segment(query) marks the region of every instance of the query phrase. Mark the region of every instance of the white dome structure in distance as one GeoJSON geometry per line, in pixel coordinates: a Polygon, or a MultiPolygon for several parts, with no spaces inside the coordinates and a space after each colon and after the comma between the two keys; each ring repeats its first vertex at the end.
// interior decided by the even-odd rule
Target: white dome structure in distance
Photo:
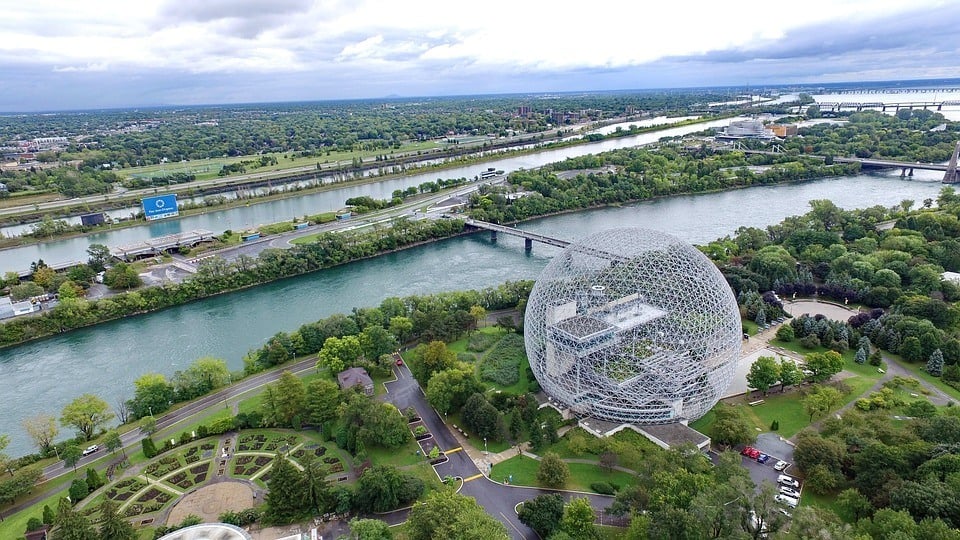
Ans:
{"type": "Polygon", "coordinates": [[[571,244],[548,264],[535,283],[527,305],[524,324],[525,345],[533,373],[546,394],[578,416],[636,425],[683,423],[697,419],[713,407],[731,382],[740,356],[742,326],[735,297],[719,270],[708,258],[691,245],[663,232],[631,228],[607,230],[571,244]]]}

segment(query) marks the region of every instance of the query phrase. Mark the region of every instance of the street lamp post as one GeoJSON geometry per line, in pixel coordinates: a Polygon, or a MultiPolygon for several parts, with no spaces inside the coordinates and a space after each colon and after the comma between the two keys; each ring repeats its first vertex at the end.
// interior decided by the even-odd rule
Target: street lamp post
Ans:
{"type": "Polygon", "coordinates": [[[484,453],[486,454],[488,453],[487,448],[487,440],[485,436],[484,439],[484,453]]]}

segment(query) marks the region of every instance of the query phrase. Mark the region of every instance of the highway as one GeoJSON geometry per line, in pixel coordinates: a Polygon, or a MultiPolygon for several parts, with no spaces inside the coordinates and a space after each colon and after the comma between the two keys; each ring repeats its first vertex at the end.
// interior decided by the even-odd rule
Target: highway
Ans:
{"type": "MultiPolygon", "coordinates": [[[[348,161],[334,163],[320,164],[321,168],[311,165],[264,172],[240,174],[197,181],[159,188],[147,188],[119,191],[82,197],[0,208],[0,216],[32,213],[81,205],[93,205],[113,201],[128,201],[135,205],[140,198],[171,193],[178,193],[235,184],[239,185],[268,180],[282,180],[312,173],[323,175],[340,172],[340,166],[353,164],[348,161]]],[[[498,146],[515,146],[548,140],[552,137],[556,137],[558,131],[575,132],[590,128],[591,124],[577,124],[540,133],[520,135],[496,141],[498,146]]],[[[389,155],[392,159],[418,158],[408,164],[448,157],[445,153],[424,153],[420,155],[413,151],[389,155]]],[[[489,150],[481,147],[478,142],[477,152],[489,150]]],[[[374,162],[373,157],[363,162],[369,164],[374,162]]],[[[606,123],[622,119],[610,119],[603,122],[606,123]]],[[[465,143],[466,148],[472,146],[465,143]]]]}

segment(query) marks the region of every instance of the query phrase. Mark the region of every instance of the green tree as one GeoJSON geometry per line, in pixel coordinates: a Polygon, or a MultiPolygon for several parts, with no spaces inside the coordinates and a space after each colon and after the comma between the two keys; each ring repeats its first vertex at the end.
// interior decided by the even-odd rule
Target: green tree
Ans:
{"type": "Polygon", "coordinates": [[[386,522],[378,519],[366,519],[354,518],[349,522],[350,532],[347,538],[350,540],[392,540],[393,536],[389,526],[386,522]]]}
{"type": "Polygon", "coordinates": [[[934,376],[939,377],[943,374],[944,364],[944,358],[940,348],[934,350],[929,359],[926,366],[926,371],[934,376]]]}
{"type": "Polygon", "coordinates": [[[315,458],[312,454],[307,453],[302,461],[303,470],[302,472],[304,493],[309,503],[309,507],[314,510],[317,514],[322,514],[332,506],[333,499],[332,490],[330,484],[326,479],[328,472],[325,466],[320,460],[315,458]]]}
{"type": "Polygon", "coordinates": [[[519,507],[518,518],[521,522],[533,529],[541,538],[548,538],[559,526],[564,513],[564,499],[558,494],[545,494],[526,501],[519,507]]]}
{"type": "Polygon", "coordinates": [[[364,356],[368,359],[376,359],[383,355],[397,350],[398,343],[395,337],[382,326],[377,325],[366,326],[360,336],[360,341],[364,356]]]}
{"type": "Polygon", "coordinates": [[[137,378],[134,382],[135,391],[134,397],[128,404],[130,410],[134,417],[141,418],[166,411],[174,399],[174,387],[168,381],[164,375],[157,373],[147,373],[137,378]]]}
{"type": "Polygon", "coordinates": [[[104,440],[105,446],[109,452],[113,453],[120,449],[123,453],[124,457],[126,457],[121,438],[116,429],[112,429],[106,433],[104,440]]]}
{"type": "Polygon", "coordinates": [[[805,411],[810,417],[811,422],[815,416],[825,414],[835,407],[842,403],[842,395],[837,389],[827,386],[822,386],[816,385],[801,401],[805,411]]]}
{"type": "Polygon", "coordinates": [[[427,384],[426,397],[430,404],[439,411],[445,413],[453,412],[461,408],[471,395],[484,390],[483,385],[477,380],[473,367],[467,364],[462,364],[457,367],[434,373],[427,384]]]}
{"type": "Polygon", "coordinates": [[[854,488],[848,488],[838,494],[836,500],[837,505],[845,520],[854,523],[863,518],[869,517],[873,513],[873,508],[869,500],[854,488]]]}
{"type": "Polygon", "coordinates": [[[73,480],[69,489],[69,493],[71,500],[76,504],[89,494],[90,489],[87,483],[84,479],[77,478],[73,480]]]}
{"type": "Polygon", "coordinates": [[[904,339],[899,348],[898,351],[901,356],[909,362],[918,362],[922,360],[923,355],[922,346],[919,339],[913,335],[904,339]]]}
{"type": "Polygon", "coordinates": [[[820,353],[810,353],[805,356],[806,369],[812,372],[811,379],[815,382],[822,382],[828,380],[834,375],[842,371],[844,364],[842,356],[835,351],[828,351],[820,353]]]}
{"type": "Polygon", "coordinates": [[[310,423],[316,425],[322,425],[334,420],[337,416],[337,409],[341,402],[341,392],[338,384],[332,381],[324,379],[313,379],[307,384],[306,391],[306,412],[310,423]]]}
{"type": "Polygon", "coordinates": [[[111,268],[105,271],[104,278],[104,283],[112,289],[119,290],[127,290],[137,288],[143,284],[141,279],[134,268],[121,261],[111,268]]]}
{"type": "Polygon", "coordinates": [[[40,414],[23,419],[21,423],[22,426],[35,445],[41,452],[45,452],[51,449],[53,441],[59,433],[56,418],[51,415],[45,414],[40,414]]]}
{"type": "Polygon", "coordinates": [[[59,504],[56,519],[54,523],[55,527],[55,537],[59,540],[98,540],[98,535],[91,524],[89,520],[80,513],[74,511],[70,502],[65,498],[61,498],[59,504]]]}
{"type": "Polygon", "coordinates": [[[141,440],[142,449],[145,457],[149,459],[154,457],[158,454],[155,444],[149,436],[142,439],[141,440]]]}
{"type": "Polygon", "coordinates": [[[76,428],[87,440],[91,439],[96,429],[113,419],[114,415],[110,411],[108,404],[100,398],[91,394],[83,394],[64,407],[61,413],[60,421],[62,425],[76,428]]]}
{"type": "Polygon", "coordinates": [[[785,387],[800,384],[802,381],[804,376],[802,371],[793,360],[786,358],[781,358],[779,367],[780,373],[781,391],[783,391],[785,387]]]}
{"type": "Polygon", "coordinates": [[[446,344],[442,341],[433,341],[425,345],[421,345],[417,347],[418,359],[411,367],[415,376],[421,383],[429,381],[433,374],[442,371],[452,368],[455,364],[456,360],[455,354],[447,348],[446,344]]]}
{"type": "Polygon", "coordinates": [[[541,459],[538,467],[537,476],[538,482],[546,487],[557,488],[563,487],[569,478],[570,474],[569,466],[554,452],[547,452],[541,459]]]}
{"type": "Polygon", "coordinates": [[[486,309],[482,306],[478,305],[474,305],[470,307],[469,312],[470,316],[473,321],[474,328],[479,327],[481,322],[485,319],[487,314],[486,309]]]}
{"type": "Polygon", "coordinates": [[[270,477],[267,483],[269,491],[266,497],[266,505],[264,516],[269,522],[278,523],[286,523],[301,516],[306,506],[306,499],[303,495],[303,481],[299,472],[283,454],[277,453],[274,458],[270,477]]]}
{"type": "Polygon", "coordinates": [[[208,356],[197,359],[185,370],[176,372],[172,380],[178,400],[189,400],[206,394],[231,382],[231,375],[225,360],[208,356]]]}
{"type": "MultiPolygon", "coordinates": [[[[416,477],[404,474],[394,467],[383,465],[376,465],[364,471],[359,480],[355,494],[355,503],[358,509],[365,512],[384,512],[392,510],[417,499],[422,494],[424,487],[423,481],[416,477]]],[[[412,511],[410,517],[411,521],[413,517],[412,511]]]]}
{"type": "Polygon", "coordinates": [[[760,356],[752,365],[746,377],[748,384],[761,391],[765,397],[769,388],[779,380],[780,376],[780,367],[774,357],[768,356],[760,356]]]}
{"type": "Polygon", "coordinates": [[[748,443],[754,440],[754,429],[741,407],[720,403],[714,408],[715,420],[711,428],[711,437],[716,444],[731,446],[748,443]]]}
{"type": "Polygon", "coordinates": [[[790,324],[782,324],[778,329],[776,333],[776,338],[781,341],[786,342],[792,342],[795,338],[795,332],[793,328],[790,324]]]}
{"type": "Polygon", "coordinates": [[[119,514],[117,505],[110,498],[105,498],[100,507],[100,526],[99,531],[101,540],[136,540],[138,536],[136,531],[129,521],[119,514]]]}
{"type": "Polygon", "coordinates": [[[110,252],[108,247],[102,244],[91,244],[86,251],[88,255],[87,265],[95,272],[100,272],[105,270],[105,265],[111,258],[110,252]]]}
{"type": "Polygon", "coordinates": [[[405,343],[413,328],[413,323],[410,318],[403,316],[390,317],[389,326],[389,330],[397,339],[401,343],[405,343]]]}
{"type": "Polygon", "coordinates": [[[326,339],[323,346],[318,355],[317,369],[327,368],[331,373],[336,374],[342,371],[347,367],[354,364],[361,355],[363,351],[359,338],[355,335],[349,335],[341,338],[334,337],[330,337],[326,339]]]}
{"type": "Polygon", "coordinates": [[[562,519],[560,525],[560,529],[567,534],[574,540],[591,540],[599,538],[598,534],[594,525],[595,515],[594,511],[590,504],[589,499],[581,496],[570,501],[564,510],[562,519]]]}
{"type": "Polygon", "coordinates": [[[288,371],[284,371],[277,382],[269,386],[264,395],[262,405],[264,422],[270,425],[288,427],[292,426],[295,418],[302,418],[306,410],[306,389],[302,380],[288,371]]]}
{"type": "Polygon", "coordinates": [[[509,537],[503,524],[490,515],[472,498],[448,490],[432,491],[423,503],[415,505],[410,512],[407,524],[407,533],[410,540],[432,540],[444,538],[462,540],[505,540],[509,537]]]}
{"type": "Polygon", "coordinates": [[[96,469],[92,467],[88,467],[86,470],[86,483],[90,491],[93,491],[101,487],[104,483],[103,479],[100,476],[96,469]]]}
{"type": "Polygon", "coordinates": [[[74,444],[68,444],[64,448],[61,456],[64,462],[65,466],[73,467],[76,473],[76,466],[82,455],[82,451],[78,445],[74,444]]]}

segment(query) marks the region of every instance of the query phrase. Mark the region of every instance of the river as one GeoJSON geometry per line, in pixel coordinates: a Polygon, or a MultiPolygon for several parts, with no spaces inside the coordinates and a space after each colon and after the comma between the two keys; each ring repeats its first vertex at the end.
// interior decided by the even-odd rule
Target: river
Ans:
{"type": "MultiPolygon", "coordinates": [[[[726,119],[664,129],[654,132],[504,158],[463,166],[392,178],[373,183],[340,187],[331,190],[221,210],[215,209],[205,213],[182,218],[154,222],[137,227],[103,231],[91,235],[41,243],[0,251],[0,275],[8,271],[20,271],[29,268],[31,263],[41,259],[48,264],[87,260],[86,251],[90,244],[96,243],[114,246],[125,245],[164,235],[199,229],[207,229],[219,234],[227,229],[237,230],[340,209],[348,198],[366,195],[379,199],[391,198],[393,191],[444,178],[472,178],[490,166],[507,172],[534,168],[573,157],[653,143],[664,137],[679,136],[728,125],[730,119],[726,119]]],[[[20,229],[10,229],[6,234],[12,234],[20,229]]]]}
{"type": "MultiPolygon", "coordinates": [[[[374,306],[386,297],[491,286],[510,280],[534,279],[557,250],[537,243],[530,254],[524,252],[522,240],[504,235],[493,245],[486,234],[450,239],[396,253],[128,319],[116,321],[0,351],[0,433],[10,434],[10,455],[33,451],[20,425],[21,418],[41,412],[57,415],[64,405],[83,392],[97,394],[112,404],[120,397],[132,397],[134,378],[150,371],[171,375],[201,356],[210,355],[226,359],[232,370],[242,368],[242,356],[279,331],[292,331],[302,324],[338,312],[348,312],[355,306],[374,306]]],[[[641,226],[670,232],[689,242],[704,243],[734,232],[741,225],[763,227],[807,211],[809,199],[830,199],[843,208],[895,205],[904,199],[914,199],[919,206],[925,198],[936,198],[941,186],[937,173],[922,172],[913,180],[902,180],[897,174],[852,176],[788,185],[757,187],[718,193],[684,196],[554,216],[524,223],[523,228],[569,240],[612,227],[641,226]]]]}

